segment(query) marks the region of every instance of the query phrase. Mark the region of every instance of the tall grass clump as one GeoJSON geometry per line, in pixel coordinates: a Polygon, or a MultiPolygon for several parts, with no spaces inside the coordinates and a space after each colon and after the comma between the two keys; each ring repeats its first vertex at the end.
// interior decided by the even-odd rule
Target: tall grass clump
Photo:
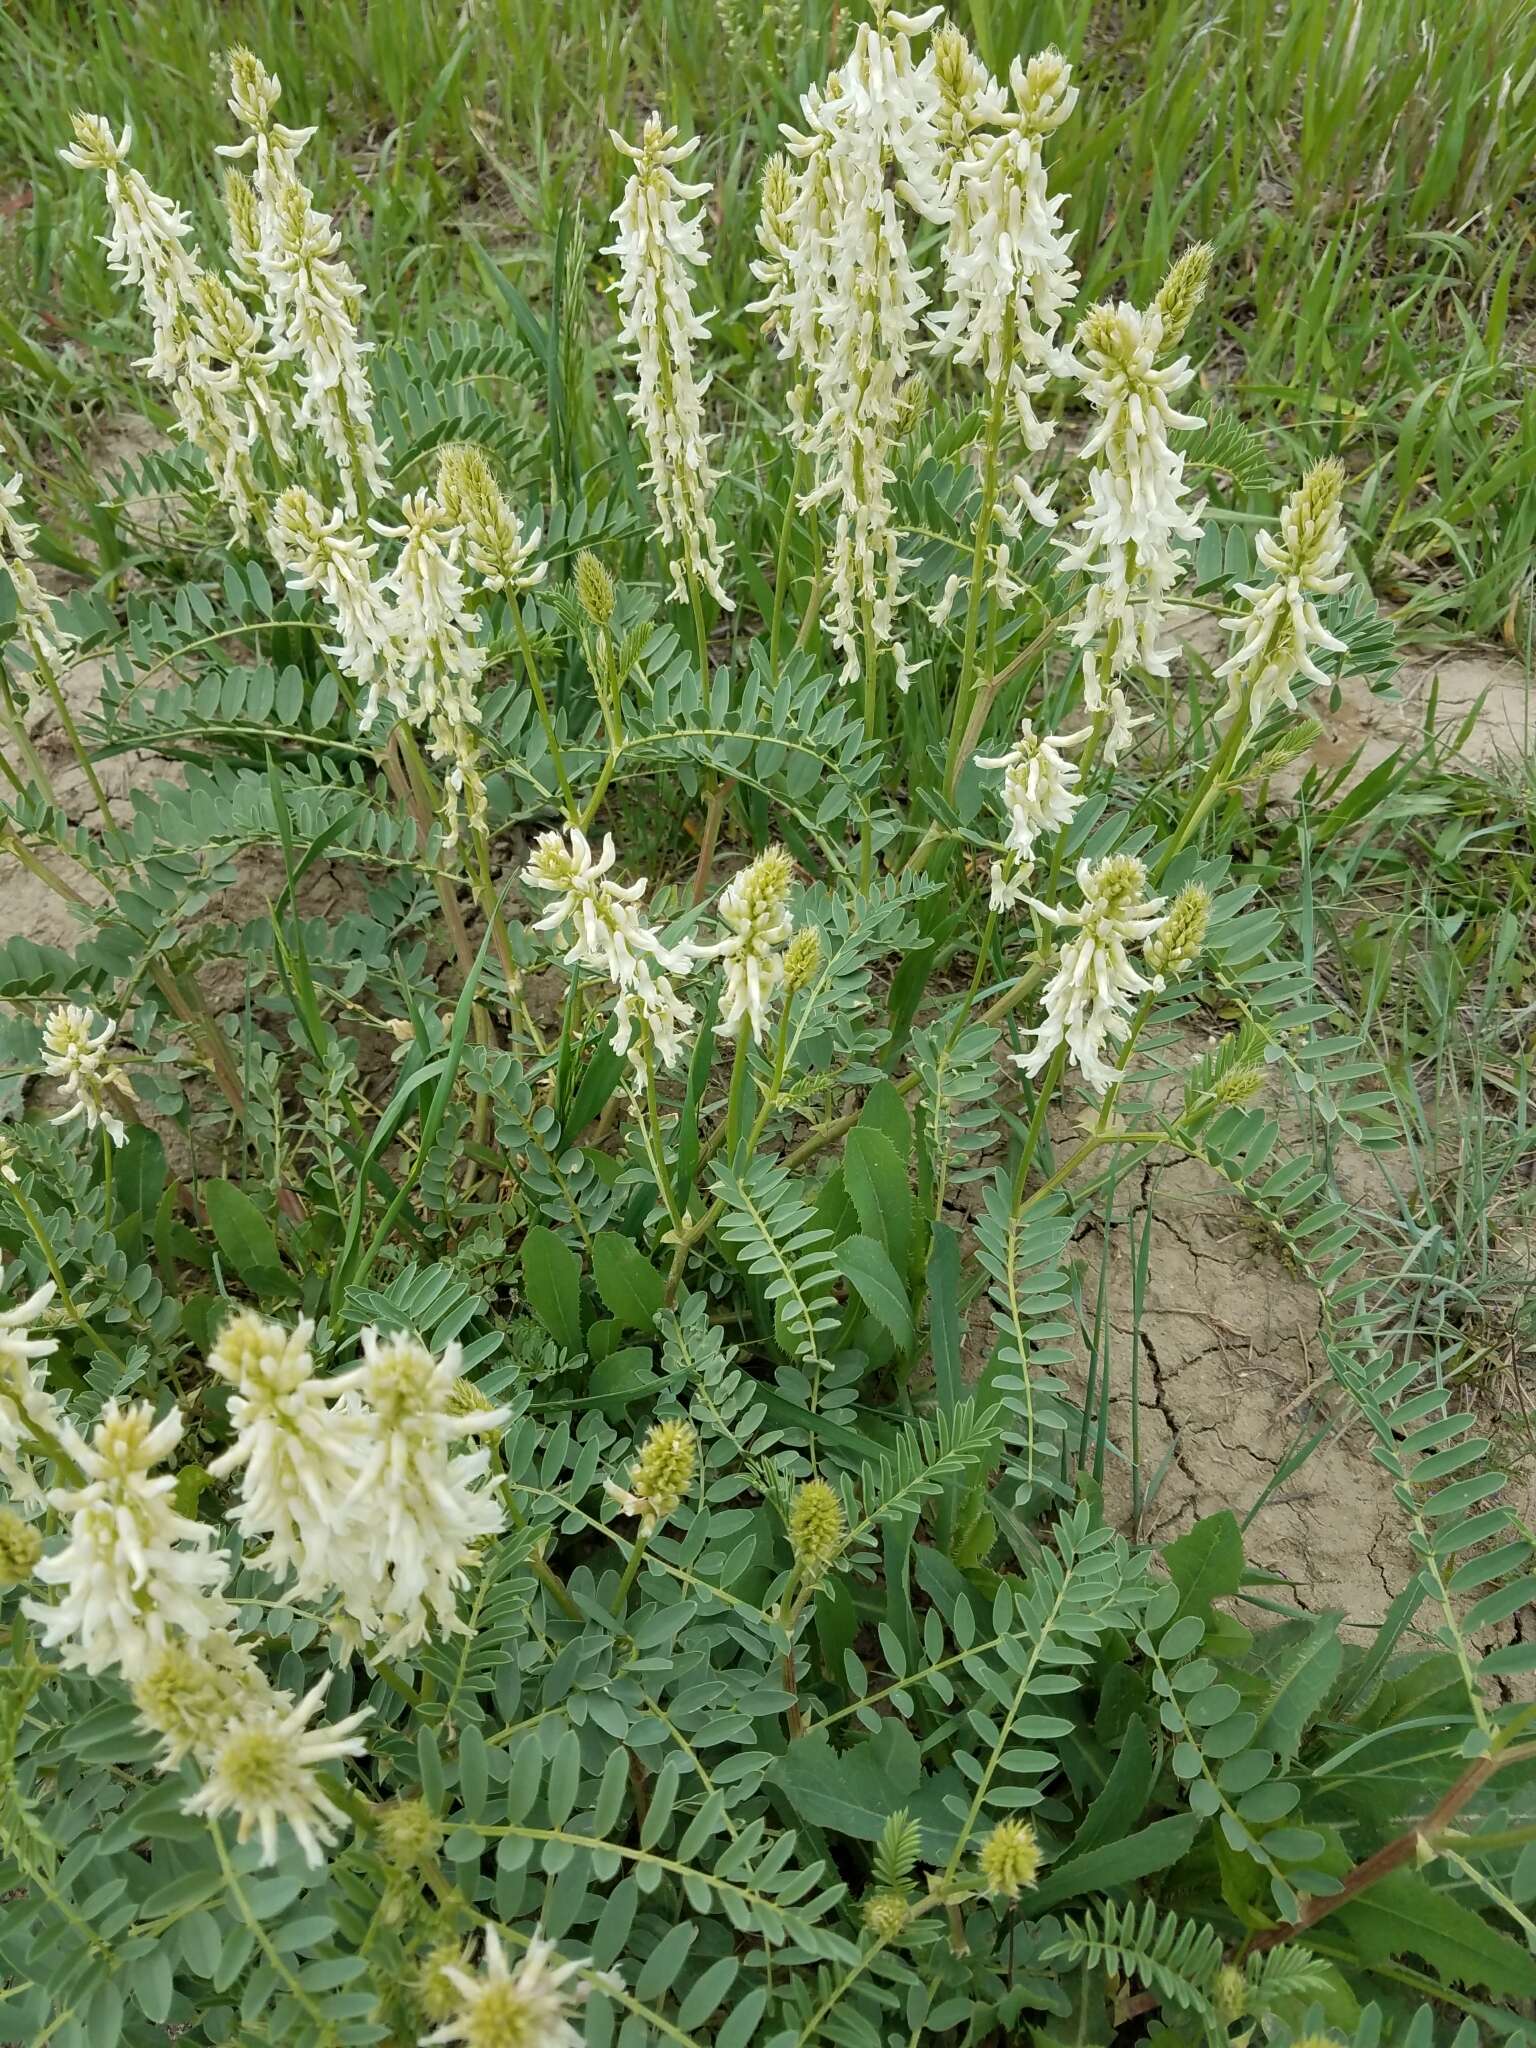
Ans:
{"type": "MultiPolygon", "coordinates": [[[[1536,1983],[1529,1947],[1532,1648],[1506,1627],[1536,1591],[1529,1536],[1333,1173],[1335,1146],[1395,1143],[1394,1086],[1312,980],[1296,903],[1263,898],[1246,851],[1256,794],[1315,738],[1335,681],[1391,671],[1391,635],[1353,564],[1354,469],[1323,444],[1277,478],[1255,433],[1207,404],[1192,360],[1221,259],[1182,236],[1144,292],[1099,296],[1061,165],[1090,151],[1075,65],[1053,47],[996,66],[951,23],[882,6],[848,30],[762,169],[749,306],[716,296],[697,140],[662,112],[624,125],[607,266],[621,366],[613,383],[505,281],[508,325],[437,324],[423,343],[375,326],[279,78],[244,47],[228,56],[218,240],[147,178],[132,125],[86,108],[59,143],[142,332],[139,375],[169,434],[123,479],[98,571],[58,594],[19,471],[2,492],[6,850],[78,927],[75,943],[0,947],[6,1061],[52,1093],[0,1150],[0,1553],[10,1656],[0,1676],[0,1945],[17,2039],[451,2044],[1111,2041],[1431,2042],[1444,2021],[1514,2039],[1536,1983]],[[1394,1489],[1414,1559],[1379,1623],[1306,1611],[1249,1566],[1231,1513],[1158,1547],[1105,1506],[1114,1461],[1111,1348],[1083,1346],[1077,1238],[1126,1172],[1183,1157],[1211,1168],[1321,1296],[1322,1369],[1394,1489]],[[718,329],[750,332],[751,390],[714,389],[718,329]],[[144,498],[161,521],[158,559],[126,569],[144,498]],[[1180,658],[1194,621],[1220,635],[1203,683],[1180,658]],[[154,759],[125,798],[109,761],[154,759]]],[[[585,244],[564,227],[554,267],[573,293],[585,244]]]]}

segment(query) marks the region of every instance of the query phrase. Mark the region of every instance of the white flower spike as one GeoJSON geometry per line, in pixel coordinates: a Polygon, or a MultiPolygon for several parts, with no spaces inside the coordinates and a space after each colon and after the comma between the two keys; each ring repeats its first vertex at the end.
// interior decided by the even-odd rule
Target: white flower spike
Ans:
{"type": "Polygon", "coordinates": [[[48,1647],[59,1650],[63,1664],[99,1674],[115,1667],[131,1680],[179,1634],[195,1640],[228,1625],[236,1612],[222,1592],[228,1568],[224,1553],[212,1548],[213,1530],[180,1514],[170,1502],[175,1476],[151,1471],[174,1450],[183,1430],[180,1412],[173,1407],[157,1424],[147,1401],[125,1408],[109,1401],[88,1443],[69,1430],[64,1441],[83,1475],[82,1486],[56,1488],[48,1494],[48,1505],[69,1521],[69,1542],[39,1565],[37,1579],[64,1592],[56,1605],[28,1599],[22,1605],[48,1647]]]}
{"type": "Polygon", "coordinates": [[[356,1731],[368,1717],[368,1708],[312,1729],[309,1725],[321,1708],[330,1682],[328,1676],[290,1708],[278,1694],[271,1705],[235,1720],[210,1755],[205,1784],[183,1804],[183,1812],[215,1820],[230,1812],[237,1818],[237,1841],[258,1838],[262,1864],[278,1860],[280,1827],[287,1827],[296,1839],[310,1868],[318,1868],[346,1825],[346,1816],[326,1792],[316,1773],[318,1766],[362,1753],[367,1746],[356,1731]]]}
{"type": "Polygon", "coordinates": [[[126,1142],[125,1125],[111,1107],[110,1092],[133,1099],[133,1089],[123,1069],[112,1061],[108,1052],[117,1031],[117,1024],[107,1019],[97,1027],[95,1015],[89,1008],[62,1004],[51,1012],[44,1026],[42,1054],[44,1071],[59,1082],[68,1107],[51,1120],[56,1124],[82,1117],[88,1130],[102,1129],[115,1147],[126,1142]]]}
{"type": "Polygon", "coordinates": [[[1318,665],[1313,650],[1347,653],[1347,645],[1323,627],[1315,598],[1343,590],[1351,579],[1342,566],[1349,542],[1340,516],[1345,471],[1332,459],[1315,464],[1283,507],[1279,540],[1266,530],[1257,535],[1256,552],[1270,575],[1265,583],[1236,586],[1246,608],[1231,625],[1238,645],[1215,673],[1228,681],[1228,697],[1221,714],[1226,721],[1237,715],[1246,694],[1249,730],[1255,730],[1276,705],[1295,710],[1294,682],[1299,675],[1321,684],[1331,680],[1318,665]]]}
{"type": "Polygon", "coordinates": [[[562,1959],[552,1944],[535,1931],[514,1968],[510,1968],[497,1930],[485,1929],[482,1970],[473,1974],[460,1965],[446,1964],[441,1973],[446,1986],[457,1996],[457,2007],[443,2024],[423,2038],[422,2048],[444,2048],[459,2042],[466,2048],[580,2048],[585,2035],[572,2024],[571,2016],[588,1995],[590,1983],[578,1980],[589,1967],[588,1962],[562,1959]]]}
{"type": "Polygon", "coordinates": [[[637,147],[613,132],[613,145],[635,166],[612,218],[618,236],[604,253],[619,258],[616,290],[622,314],[620,336],[638,376],[638,391],[621,400],[639,426],[648,450],[648,475],[676,596],[686,597],[690,574],[727,610],[733,606],[722,584],[723,562],[710,508],[715,487],[701,405],[710,377],[694,373],[693,350],[710,332],[693,305],[693,273],[706,263],[699,212],[688,215],[685,208],[708,193],[708,183],[685,183],[675,172],[697,150],[697,137],[683,142],[652,113],[637,147]]]}
{"type": "Polygon", "coordinates": [[[1021,1069],[1033,1078],[1043,1070],[1057,1049],[1065,1044],[1088,1086],[1101,1094],[1115,1082],[1118,1070],[1106,1059],[1106,1048],[1128,1037],[1130,1000],[1155,986],[1132,965],[1127,948],[1143,944],[1162,926],[1164,898],[1146,896],[1147,876],[1143,862],[1129,855],[1112,855],[1098,861],[1080,860],[1076,875],[1084,906],[1076,912],[1028,900],[1047,923],[1076,932],[1062,947],[1056,972],[1043,995],[1045,1014],[1029,1053],[1014,1056],[1021,1069]]]}

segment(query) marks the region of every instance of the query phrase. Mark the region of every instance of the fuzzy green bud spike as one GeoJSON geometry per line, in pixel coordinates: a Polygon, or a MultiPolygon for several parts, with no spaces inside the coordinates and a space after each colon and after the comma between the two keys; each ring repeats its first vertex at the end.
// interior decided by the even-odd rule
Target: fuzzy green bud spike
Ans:
{"type": "Polygon", "coordinates": [[[1282,524],[1281,551],[1285,558],[1284,571],[1307,582],[1336,568],[1336,533],[1347,473],[1339,460],[1329,456],[1310,466],[1290,500],[1282,524]]]}
{"type": "Polygon", "coordinates": [[[819,971],[823,954],[820,931],[815,926],[800,926],[794,933],[784,954],[784,984],[787,992],[792,994],[807,986],[819,971]]]}
{"type": "Polygon", "coordinates": [[[1170,350],[1177,347],[1205,293],[1214,253],[1209,243],[1196,243],[1182,253],[1172,265],[1154,300],[1154,309],[1161,318],[1161,347],[1170,350]]]}
{"type": "Polygon", "coordinates": [[[1223,2024],[1229,2026],[1245,2016],[1247,2005],[1247,1984],[1243,1972],[1229,1963],[1218,1970],[1212,1989],[1212,2002],[1223,2024]]]}
{"type": "Polygon", "coordinates": [[[835,1491],[824,1480],[814,1479],[798,1487],[789,1515],[788,1529],[795,1562],[806,1578],[820,1577],[841,1552],[847,1537],[846,1519],[842,1503],[835,1491]]]}
{"type": "Polygon", "coordinates": [[[878,1940],[887,1943],[895,1941],[903,1932],[910,1914],[909,1902],[897,1891],[875,1892],[862,1903],[861,1916],[864,1929],[878,1940]]]}
{"type": "Polygon", "coordinates": [[[592,623],[605,628],[612,619],[616,604],[616,592],[612,578],[597,556],[589,550],[584,550],[577,558],[574,577],[576,597],[592,623]]]}
{"type": "Polygon", "coordinates": [[[171,1766],[190,1753],[204,1758],[217,1747],[231,1725],[267,1694],[266,1681],[245,1644],[228,1634],[212,1633],[196,1646],[179,1642],[160,1651],[132,1687],[132,1697],[144,1724],[163,1739],[163,1763],[171,1766]]]}
{"type": "Polygon", "coordinates": [[[1189,883],[1177,893],[1161,926],[1146,942],[1143,955],[1153,976],[1162,982],[1173,981],[1196,960],[1202,950],[1208,929],[1211,904],[1210,892],[1200,883],[1189,883]]]}
{"type": "Polygon", "coordinates": [[[38,1530],[9,1509],[0,1509],[0,1588],[8,1588],[20,1584],[30,1577],[42,1555],[43,1541],[38,1530]]]}
{"type": "Polygon", "coordinates": [[[533,558],[541,536],[538,528],[528,536],[503,494],[481,449],[460,443],[443,449],[438,460],[437,497],[450,521],[462,530],[468,562],[488,589],[512,592],[529,589],[544,579],[547,565],[533,558]]]}
{"type": "Polygon", "coordinates": [[[380,1843],[388,1865],[416,1870],[433,1860],[444,1838],[444,1826],[422,1799],[401,1799],[376,1809],[375,1820],[380,1843]]]}
{"type": "Polygon", "coordinates": [[[1021,1891],[1035,1885],[1042,1862],[1042,1853],[1033,1826],[1025,1821],[1005,1820],[995,1826],[982,1844],[978,1859],[985,1890],[990,1895],[1016,1899],[1021,1891]]]}
{"type": "Polygon", "coordinates": [[[1235,1065],[1216,1077],[1212,1084],[1210,1093],[1213,1100],[1223,1107],[1244,1107],[1262,1091],[1266,1077],[1263,1065],[1244,1063],[1235,1065]]]}
{"type": "Polygon", "coordinates": [[[655,1425],[646,1436],[630,1469],[628,1490],[606,1483],[606,1491],[625,1513],[640,1516],[640,1534],[647,1537],[659,1523],[675,1513],[693,1482],[698,1460],[698,1439],[691,1425],[682,1419],[672,1419],[655,1425]]]}

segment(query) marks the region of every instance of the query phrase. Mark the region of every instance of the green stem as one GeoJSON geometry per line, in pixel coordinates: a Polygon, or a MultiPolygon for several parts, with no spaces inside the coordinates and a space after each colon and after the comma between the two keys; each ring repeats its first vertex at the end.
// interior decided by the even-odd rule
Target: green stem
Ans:
{"type": "Polygon", "coordinates": [[[770,669],[775,684],[779,679],[783,620],[787,594],[790,547],[794,518],[804,481],[805,455],[797,450],[792,476],[781,522],[776,558],[773,604],[770,626],[770,669]]]}
{"type": "Polygon", "coordinates": [[[1155,886],[1200,825],[1222,793],[1226,780],[1240,753],[1246,737],[1251,681],[1244,687],[1238,706],[1219,749],[1204,773],[1189,807],[1173,838],[1156,863],[1150,879],[1155,886]]]}
{"type": "Polygon", "coordinates": [[[62,1305],[76,1326],[90,1338],[125,1373],[128,1364],[114,1346],[90,1327],[73,1296],[38,1212],[18,1182],[8,1182],[10,1193],[41,1253],[62,1305]]]}
{"type": "Polygon", "coordinates": [[[748,1068],[748,1050],[751,1034],[744,1018],[738,1029],[728,1094],[725,1147],[728,1159],[734,1161],[739,1142],[748,1068]]]}
{"type": "Polygon", "coordinates": [[[632,1544],[611,1610],[616,1619],[623,1615],[629,1596],[648,1546],[648,1538],[640,1535],[632,1544]]]}
{"type": "Polygon", "coordinates": [[[945,795],[952,800],[962,761],[962,742],[969,723],[975,674],[985,563],[997,498],[999,460],[1014,339],[1014,314],[1011,300],[1005,314],[1000,373],[995,380],[988,422],[981,498],[976,522],[961,673],[953,713],[945,770],[945,795]]]}
{"type": "Polygon", "coordinates": [[[531,641],[522,614],[522,605],[514,599],[511,608],[529,685],[550,753],[568,822],[577,820],[578,811],[565,764],[563,752],[538,672],[531,641]]]}

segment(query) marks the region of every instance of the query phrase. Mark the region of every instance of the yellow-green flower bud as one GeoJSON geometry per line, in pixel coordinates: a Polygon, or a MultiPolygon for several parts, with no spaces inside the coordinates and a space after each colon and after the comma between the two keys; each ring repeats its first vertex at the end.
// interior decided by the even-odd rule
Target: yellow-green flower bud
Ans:
{"type": "Polygon", "coordinates": [[[448,1972],[463,1972],[467,1961],[463,1948],[454,1942],[443,1942],[429,1950],[416,1976],[415,1988],[417,2003],[428,2020],[441,2024],[453,2017],[463,2006],[462,1994],[448,1972]]]}
{"type": "Polygon", "coordinates": [[[612,618],[616,604],[616,590],[611,576],[596,555],[586,549],[577,558],[574,576],[577,599],[590,620],[599,627],[605,627],[612,618]]]}
{"type": "Polygon", "coordinates": [[[266,1691],[265,1681],[248,1648],[236,1638],[216,1632],[196,1644],[176,1643],[159,1652],[132,1686],[132,1697],[142,1720],[165,1744],[163,1761],[170,1766],[189,1754],[206,1757],[217,1747],[229,1729],[266,1691]]]}
{"type": "Polygon", "coordinates": [[[1190,883],[1179,891],[1160,927],[1144,944],[1144,957],[1153,976],[1164,981],[1174,980],[1194,962],[1203,947],[1208,928],[1211,903],[1210,893],[1202,884],[1190,883]]]}
{"type": "Polygon", "coordinates": [[[1213,1099],[1224,1107],[1242,1107],[1251,1102],[1261,1091],[1265,1082],[1265,1070],[1261,1064],[1245,1063],[1231,1067],[1214,1080],[1210,1092],[1213,1099]]]}
{"type": "Polygon", "coordinates": [[[437,498],[449,520],[461,529],[469,563],[488,589],[512,592],[528,589],[542,580],[547,566],[534,559],[540,531],[525,536],[520,520],[506,500],[482,451],[473,445],[459,444],[442,449],[438,461],[437,498]]]}
{"type": "Polygon", "coordinates": [[[646,1436],[630,1469],[630,1488],[626,1490],[607,1482],[606,1491],[626,1513],[640,1516],[640,1535],[648,1536],[660,1522],[676,1512],[693,1481],[698,1459],[698,1439],[690,1423],[676,1418],[655,1425],[646,1436]]]}
{"type": "Polygon", "coordinates": [[[897,1939],[905,1928],[910,1912],[908,1901],[901,1893],[894,1891],[884,1891],[871,1894],[862,1904],[861,1917],[865,1930],[878,1940],[888,1943],[897,1939]]]}
{"type": "Polygon", "coordinates": [[[795,930],[784,955],[784,982],[787,993],[792,994],[805,987],[814,979],[820,968],[822,959],[822,942],[820,932],[815,926],[803,925],[795,930]]]}
{"type": "Polygon", "coordinates": [[[1182,253],[1174,262],[1156,296],[1153,307],[1161,319],[1161,341],[1163,349],[1172,349],[1178,345],[1204,295],[1213,260],[1213,250],[1209,244],[1198,242],[1182,253]]]}
{"type": "Polygon", "coordinates": [[[782,238],[786,231],[786,219],[795,195],[793,172],[787,155],[780,151],[770,159],[761,182],[761,211],[767,236],[782,238]]]}
{"type": "Polygon", "coordinates": [[[1049,48],[1032,56],[1023,68],[1022,85],[1015,87],[1022,125],[1027,132],[1041,136],[1052,132],[1066,120],[1077,100],[1077,89],[1070,85],[1071,69],[1066,58],[1057,49],[1049,48]]]}
{"type": "Polygon", "coordinates": [[[42,1555],[43,1540],[38,1530],[10,1509],[0,1509],[0,1588],[8,1588],[21,1583],[30,1577],[42,1555]]]}
{"type": "Polygon", "coordinates": [[[388,1865],[415,1870],[434,1859],[444,1837],[444,1826],[422,1799],[400,1799],[376,1808],[375,1822],[382,1851],[388,1865]]]}
{"type": "Polygon", "coordinates": [[[1229,2026],[1245,2016],[1247,2005],[1247,1985],[1244,1972],[1229,1963],[1218,1970],[1212,1989],[1212,2002],[1222,2023],[1229,2026]]]}
{"type": "Polygon", "coordinates": [[[1016,1899],[1021,1890],[1034,1886],[1041,1866],[1042,1854],[1033,1826],[1028,1822],[1010,1819],[997,1823],[981,1846],[978,1859],[985,1890],[990,1895],[1016,1899]]]}
{"type": "Polygon", "coordinates": [[[1322,459],[1310,467],[1289,502],[1288,530],[1282,537],[1287,571],[1304,579],[1331,566],[1336,523],[1341,509],[1346,473],[1340,460],[1331,457],[1322,459]],[[1325,564],[1319,559],[1326,555],[1330,560],[1325,564]]]}
{"type": "Polygon", "coordinates": [[[796,1491],[788,1519],[788,1531],[795,1562],[805,1578],[819,1577],[839,1555],[846,1541],[847,1527],[843,1504],[834,1489],[823,1480],[813,1479],[801,1485],[796,1491]]]}

